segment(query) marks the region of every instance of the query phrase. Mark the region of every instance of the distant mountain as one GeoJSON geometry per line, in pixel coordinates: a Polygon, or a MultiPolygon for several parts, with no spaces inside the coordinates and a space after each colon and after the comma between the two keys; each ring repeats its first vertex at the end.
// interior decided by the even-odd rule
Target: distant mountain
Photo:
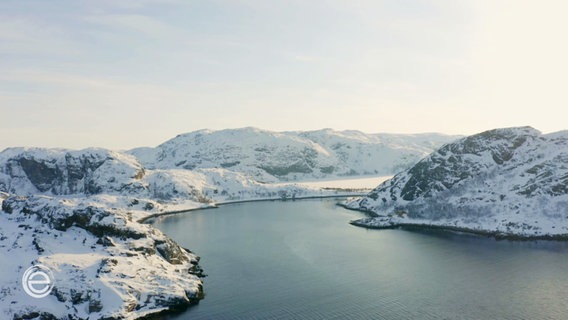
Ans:
{"type": "Polygon", "coordinates": [[[568,235],[568,131],[544,135],[530,127],[491,130],[461,139],[442,147],[407,170],[380,185],[365,197],[349,201],[345,205],[350,208],[367,211],[376,216],[359,220],[353,224],[376,228],[403,226],[434,226],[481,232],[488,232],[500,236],[546,237],[555,236],[564,237],[568,235]]]}
{"type": "Polygon", "coordinates": [[[329,129],[304,132],[274,132],[251,128],[242,128],[217,131],[201,130],[180,135],[154,148],[138,148],[128,152],[134,156],[148,169],[178,169],[221,168],[242,173],[263,182],[290,181],[340,176],[373,174],[378,175],[390,175],[407,168],[442,144],[455,140],[459,137],[439,134],[400,135],[388,134],[367,134],[357,131],[336,131],[329,129]]]}

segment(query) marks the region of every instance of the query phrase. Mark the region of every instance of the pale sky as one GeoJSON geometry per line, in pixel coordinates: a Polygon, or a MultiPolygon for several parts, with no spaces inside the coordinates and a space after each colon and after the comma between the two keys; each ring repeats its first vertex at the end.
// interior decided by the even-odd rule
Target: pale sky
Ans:
{"type": "Polygon", "coordinates": [[[471,134],[498,127],[530,125],[546,133],[568,129],[568,30],[568,1],[498,0],[329,0],[266,1],[262,0],[78,0],[74,1],[2,0],[0,6],[0,149],[13,146],[80,148],[92,146],[120,149],[156,145],[181,133],[205,128],[218,129],[252,126],[270,130],[354,129],[367,132],[471,134]]]}

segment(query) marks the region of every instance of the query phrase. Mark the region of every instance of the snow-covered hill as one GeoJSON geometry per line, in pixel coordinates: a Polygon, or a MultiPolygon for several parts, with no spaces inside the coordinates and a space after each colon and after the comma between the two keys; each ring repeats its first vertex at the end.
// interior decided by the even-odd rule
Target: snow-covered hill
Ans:
{"type": "MultiPolygon", "coordinates": [[[[282,193],[283,185],[274,186],[266,183],[304,179],[329,178],[348,175],[370,174],[391,175],[413,164],[436,147],[457,137],[437,134],[409,135],[366,134],[356,131],[339,132],[327,129],[318,131],[277,133],[251,128],[216,131],[203,130],[181,135],[155,148],[141,148],[125,152],[96,149],[72,150],[33,148],[9,148],[0,153],[0,191],[18,195],[42,194],[47,195],[85,195],[108,194],[164,201],[180,199],[199,202],[228,201],[264,197],[274,198],[277,193],[282,193]]],[[[301,187],[289,185],[285,191],[291,196],[300,196],[313,191],[301,187]]]]}
{"type": "Polygon", "coordinates": [[[184,202],[191,208],[198,204],[264,198],[292,198],[320,194],[317,189],[290,184],[281,184],[275,185],[260,183],[244,174],[223,168],[198,168],[193,170],[181,169],[161,169],[149,170],[143,167],[134,156],[124,153],[100,149],[89,149],[74,151],[59,149],[25,148],[12,148],[0,153],[0,192],[17,195],[79,196],[110,195],[121,198],[114,204],[119,207],[124,203],[144,204],[148,211],[167,210],[168,205],[184,202]]]}
{"type": "Polygon", "coordinates": [[[28,194],[48,193],[55,195],[81,194],[88,195],[104,193],[129,192],[135,193],[140,189],[144,187],[141,181],[145,174],[144,168],[134,157],[124,153],[101,149],[87,149],[78,151],[58,149],[30,148],[10,148],[0,153],[0,191],[21,195],[28,194]]]}
{"type": "Polygon", "coordinates": [[[329,129],[306,132],[274,132],[251,128],[242,128],[217,131],[201,130],[180,135],[154,148],[138,148],[128,152],[133,155],[146,167],[152,169],[173,169],[222,168],[242,173],[263,182],[290,181],[342,176],[371,174],[380,175],[391,175],[410,166],[442,144],[455,140],[459,137],[439,134],[403,135],[379,134],[367,134],[357,131],[336,131],[329,129]]]}
{"type": "Polygon", "coordinates": [[[84,198],[67,199],[42,196],[19,197],[15,196],[4,200],[2,204],[3,211],[0,215],[0,259],[2,263],[0,270],[0,319],[135,319],[166,310],[181,309],[198,302],[203,296],[198,257],[178,245],[159,231],[148,225],[137,223],[132,217],[132,210],[110,209],[94,199],[84,198]],[[56,285],[47,297],[39,299],[28,296],[22,289],[21,281],[24,270],[38,263],[52,269],[56,285]]]}
{"type": "Polygon", "coordinates": [[[354,221],[357,225],[382,228],[409,225],[424,225],[491,233],[498,236],[547,237],[553,236],[561,238],[568,235],[568,131],[544,135],[529,127],[492,130],[458,140],[442,147],[412,167],[380,185],[367,196],[346,202],[346,207],[367,211],[378,216],[354,221]]]}

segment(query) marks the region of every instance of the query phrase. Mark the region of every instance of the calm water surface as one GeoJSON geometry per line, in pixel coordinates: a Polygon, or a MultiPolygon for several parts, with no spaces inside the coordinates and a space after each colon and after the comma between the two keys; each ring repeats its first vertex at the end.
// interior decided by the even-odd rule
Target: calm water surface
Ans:
{"type": "Polygon", "coordinates": [[[568,242],[510,242],[469,235],[440,232],[415,232],[400,230],[368,230],[348,225],[349,220],[359,218],[361,214],[335,206],[336,199],[287,202],[255,202],[222,206],[218,209],[197,211],[161,218],[154,225],[202,257],[201,264],[208,276],[204,284],[206,296],[199,305],[168,319],[516,319],[568,319],[568,242]]]}

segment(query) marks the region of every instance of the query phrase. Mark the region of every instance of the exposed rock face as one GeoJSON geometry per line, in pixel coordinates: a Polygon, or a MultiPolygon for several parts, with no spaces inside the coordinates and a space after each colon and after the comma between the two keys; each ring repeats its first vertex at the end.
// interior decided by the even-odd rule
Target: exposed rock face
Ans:
{"type": "Polygon", "coordinates": [[[545,135],[529,127],[492,130],[458,140],[442,147],[409,169],[380,185],[367,196],[347,203],[348,207],[369,211],[381,215],[393,215],[392,219],[376,218],[358,222],[370,226],[390,226],[402,223],[411,223],[456,226],[471,229],[538,237],[550,234],[568,234],[568,131],[545,135]]]}
{"type": "Polygon", "coordinates": [[[3,201],[0,216],[0,258],[3,262],[3,269],[0,273],[0,309],[4,313],[0,316],[7,319],[65,319],[69,318],[78,319],[133,319],[168,310],[184,309],[203,298],[202,283],[198,276],[203,275],[198,263],[199,257],[184,249],[153,227],[133,221],[126,210],[112,210],[94,205],[85,205],[75,200],[66,200],[43,196],[26,197],[10,197],[3,201]],[[32,263],[42,263],[54,272],[55,286],[49,297],[41,299],[28,298],[23,292],[18,276],[32,263]]]}
{"type": "Polygon", "coordinates": [[[26,148],[13,148],[6,150],[0,154],[0,189],[12,193],[21,193],[22,190],[26,190],[30,193],[38,192],[43,193],[47,192],[55,195],[84,194],[88,195],[112,192],[122,192],[135,191],[145,186],[139,182],[145,173],[144,168],[134,157],[121,153],[100,149],[89,149],[78,151],[71,151],[52,149],[26,148]]]}

